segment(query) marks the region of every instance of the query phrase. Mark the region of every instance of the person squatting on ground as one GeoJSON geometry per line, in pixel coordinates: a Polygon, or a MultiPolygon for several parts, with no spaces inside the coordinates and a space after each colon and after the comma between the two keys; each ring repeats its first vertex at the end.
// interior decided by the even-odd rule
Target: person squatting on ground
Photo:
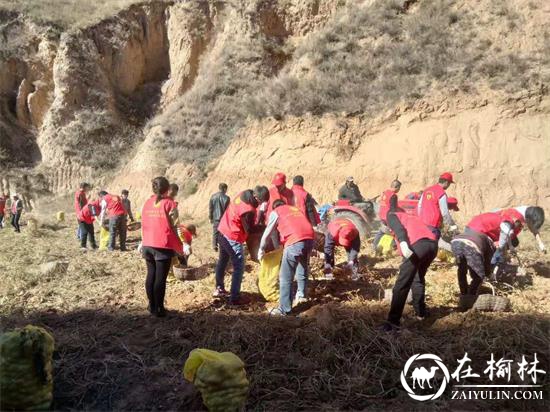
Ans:
{"type": "Polygon", "coordinates": [[[307,192],[304,188],[304,180],[303,176],[298,175],[293,178],[293,185],[291,189],[293,193],[294,205],[299,208],[302,213],[307,217],[313,227],[315,227],[321,222],[319,214],[315,206],[317,202],[315,200],[310,193],[307,192]]]}
{"type": "Polygon", "coordinates": [[[212,226],[212,247],[214,251],[218,251],[218,238],[219,234],[218,227],[221,219],[225,211],[230,203],[230,198],[227,194],[228,186],[224,183],[220,183],[218,192],[212,195],[209,201],[209,220],[212,226]]]}
{"type": "Polygon", "coordinates": [[[106,219],[105,215],[109,221],[108,228],[109,226],[109,238],[108,251],[114,251],[116,244],[116,238],[118,234],[120,245],[120,251],[126,251],[127,224],[126,213],[120,196],[112,195],[108,194],[106,191],[102,191],[98,194],[101,200],[100,204],[101,206],[101,212],[99,220],[103,226],[106,219]]]}
{"type": "Polygon", "coordinates": [[[347,253],[347,267],[352,273],[351,278],[354,282],[360,278],[358,271],[358,257],[361,246],[360,235],[358,230],[351,220],[344,218],[336,218],[328,224],[327,231],[325,238],[324,251],[325,260],[324,271],[325,279],[330,280],[334,280],[333,271],[335,263],[334,254],[336,245],[344,247],[347,253]]]}
{"type": "Polygon", "coordinates": [[[454,181],[452,173],[446,172],[439,177],[438,183],[423,190],[418,205],[418,215],[423,222],[429,227],[436,236],[438,241],[441,236],[441,232],[440,228],[443,222],[448,226],[451,232],[456,232],[458,229],[451,216],[449,211],[446,191],[454,181]]]}
{"type": "Polygon", "coordinates": [[[145,203],[142,210],[142,243],[141,252],[147,266],[147,276],[145,284],[147,296],[149,303],[149,312],[158,317],[166,317],[166,310],[164,306],[164,300],[166,289],[166,280],[171,267],[172,258],[177,254],[181,256],[184,252],[182,243],[178,236],[172,212],[176,209],[175,201],[168,196],[169,186],[168,180],[163,177],[158,177],[152,180],[152,188],[153,194],[145,203]]]}
{"type": "Polygon", "coordinates": [[[5,209],[8,196],[7,194],[1,195],[0,193],[0,229],[4,227],[5,209]]]}
{"type": "Polygon", "coordinates": [[[99,215],[100,209],[99,201],[91,201],[84,205],[81,209],[77,216],[79,223],[79,228],[81,249],[86,250],[87,248],[87,243],[88,239],[93,250],[98,248],[95,240],[94,225],[94,218],[99,215]]]}
{"type": "Polygon", "coordinates": [[[178,256],[178,261],[180,266],[184,267],[188,267],[188,260],[192,252],[192,244],[193,238],[198,237],[195,224],[181,224],[177,225],[177,229],[178,235],[183,245],[183,254],[178,256]]]}
{"type": "Polygon", "coordinates": [[[129,191],[125,189],[121,191],[121,198],[122,204],[126,213],[125,216],[128,220],[129,217],[130,222],[134,222],[134,217],[132,211],[130,198],[129,200],[129,191]]]}
{"type": "Polygon", "coordinates": [[[260,203],[269,201],[269,190],[264,186],[256,186],[255,190],[246,190],[240,193],[229,205],[222,217],[218,228],[219,232],[218,244],[219,246],[219,256],[215,272],[216,274],[216,289],[213,294],[214,297],[222,297],[227,295],[224,284],[224,278],[226,267],[231,259],[233,270],[230,294],[229,303],[233,305],[238,305],[246,303],[240,298],[241,285],[243,276],[245,259],[244,252],[244,246],[249,234],[256,230],[256,210],[260,203]]]}
{"type": "Polygon", "coordinates": [[[387,222],[396,240],[399,252],[403,257],[403,261],[400,266],[398,277],[393,288],[392,299],[387,322],[382,326],[382,330],[389,331],[399,327],[401,318],[406,302],[409,291],[412,289],[413,306],[417,317],[420,320],[428,316],[425,303],[425,276],[428,269],[437,254],[438,249],[436,235],[417,217],[401,212],[390,211],[387,216],[387,222]]]}
{"type": "Polygon", "coordinates": [[[23,210],[23,203],[22,201],[17,194],[12,197],[13,198],[11,206],[11,224],[14,228],[15,232],[20,233],[20,220],[23,210]]]}
{"type": "Polygon", "coordinates": [[[387,219],[387,215],[390,210],[397,210],[398,206],[398,194],[400,190],[402,185],[399,180],[396,179],[392,181],[390,188],[386,190],[381,194],[379,204],[379,211],[378,215],[380,220],[380,227],[378,231],[375,236],[373,243],[374,249],[376,250],[381,239],[385,234],[389,233],[386,220],[387,219]]]}
{"type": "Polygon", "coordinates": [[[278,199],[273,204],[273,210],[269,216],[268,223],[261,240],[257,259],[262,259],[265,249],[265,245],[273,232],[277,231],[279,235],[279,241],[284,247],[279,276],[279,307],[271,310],[270,315],[285,316],[291,312],[293,300],[293,279],[296,278],[297,284],[297,291],[293,302],[298,303],[305,301],[309,267],[309,258],[314,245],[314,233],[312,225],[298,207],[286,205],[282,200],[278,199]]]}

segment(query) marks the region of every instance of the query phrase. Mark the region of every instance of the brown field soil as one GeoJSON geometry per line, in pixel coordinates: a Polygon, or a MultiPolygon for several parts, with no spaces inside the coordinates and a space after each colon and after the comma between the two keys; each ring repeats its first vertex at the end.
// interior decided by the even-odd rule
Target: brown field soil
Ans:
{"type": "MultiPolygon", "coordinates": [[[[530,356],[536,351],[542,369],[549,371],[550,257],[537,254],[531,235],[522,235],[520,257],[527,270],[525,276],[510,276],[496,286],[496,293],[511,298],[512,310],[506,313],[458,312],[455,268],[449,263],[435,262],[427,276],[427,300],[432,316],[424,322],[415,320],[410,307],[406,308],[403,331],[398,335],[380,333],[377,328],[385,318],[389,306],[382,300],[384,289],[393,285],[399,262],[398,258],[383,260],[373,257],[369,246],[365,248],[360,267],[365,279],[353,283],[344,274],[332,282],[313,280],[309,283],[310,302],[294,309],[298,315],[283,319],[269,318],[256,286],[257,264],[247,261],[243,290],[253,301],[238,311],[211,297],[216,256],[210,249],[210,225],[201,221],[190,265],[208,267],[209,277],[198,281],[184,282],[171,278],[167,290],[167,308],[172,311],[166,319],[153,318],[147,313],[144,287],[145,265],[135,250],[139,239],[134,231],[130,235],[130,252],[80,251],[76,240],[74,216],[69,216],[65,223],[55,224],[52,219],[42,219],[38,231],[31,231],[26,225],[19,236],[8,229],[0,230],[0,314],[2,331],[30,323],[48,328],[56,339],[54,409],[63,410],[204,410],[199,393],[182,377],[182,368],[189,351],[199,347],[233,352],[243,359],[251,384],[247,410],[361,410],[365,409],[434,410],[455,409],[466,410],[548,410],[549,375],[542,375],[544,401],[450,400],[450,389],[439,400],[422,403],[410,399],[399,382],[399,376],[407,359],[415,353],[434,353],[441,357],[452,371],[466,350],[480,374],[492,354],[520,360],[522,354],[530,356]],[[40,275],[39,265],[52,260],[70,261],[66,274],[40,275]]],[[[312,278],[321,277],[321,263],[313,260],[312,278]]]]}

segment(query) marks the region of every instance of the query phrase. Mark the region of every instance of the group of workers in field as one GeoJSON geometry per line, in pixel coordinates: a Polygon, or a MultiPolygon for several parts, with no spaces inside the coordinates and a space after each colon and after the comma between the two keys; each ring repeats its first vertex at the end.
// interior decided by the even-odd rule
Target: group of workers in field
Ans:
{"type": "Polygon", "coordinates": [[[9,194],[0,194],[0,229],[4,228],[7,214],[6,212],[8,211],[11,218],[11,225],[16,233],[20,233],[20,220],[24,207],[22,199],[15,193],[10,200],[9,194]]]}
{"type": "MultiPolygon", "coordinates": [[[[245,262],[245,245],[250,235],[260,236],[258,259],[261,263],[266,254],[282,249],[278,279],[279,305],[268,312],[275,316],[286,316],[292,312],[293,306],[306,300],[310,257],[314,248],[317,230],[324,224],[324,275],[326,280],[334,279],[335,248],[340,245],[347,253],[346,266],[353,280],[360,279],[358,260],[361,247],[360,230],[351,218],[336,215],[322,223],[313,196],[305,190],[303,176],[295,176],[289,188],[284,172],[273,176],[271,187],[259,186],[242,191],[232,200],[227,194],[227,185],[222,183],[209,201],[209,220],[212,225],[212,248],[218,252],[213,297],[227,298],[229,305],[242,305],[248,303],[241,291],[245,262]],[[232,265],[231,287],[226,291],[224,275],[230,261],[232,265]],[[293,293],[294,279],[297,287],[293,293]]],[[[443,227],[454,236],[446,246],[456,258],[459,288],[462,295],[477,295],[480,285],[495,265],[502,263],[507,250],[513,253],[518,244],[518,235],[525,226],[535,235],[542,251],[544,247],[538,232],[544,221],[544,210],[536,206],[523,206],[484,213],[472,218],[460,235],[449,210],[458,210],[458,200],[447,196],[446,191],[454,181],[451,173],[442,173],[437,183],[419,192],[414,192],[399,200],[401,184],[397,179],[380,195],[378,215],[381,229],[374,239],[375,246],[382,236],[389,235],[394,239],[396,249],[403,258],[393,290],[389,316],[381,329],[388,331],[398,329],[408,294],[412,290],[413,307],[418,320],[428,316],[425,300],[425,276],[437,253],[443,227]]],[[[167,279],[174,257],[186,266],[192,239],[196,234],[196,226],[179,224],[178,204],[174,199],[179,189],[162,176],[152,180],[152,195],[145,203],[141,212],[142,243],[140,249],[147,265],[146,287],[150,312],[156,316],[165,316],[164,299],[167,279]]],[[[134,220],[127,190],[116,196],[101,190],[97,200],[88,200],[89,185],[83,183],[75,198],[81,246],[86,247],[87,242],[96,247],[93,231],[94,216],[103,224],[108,219],[109,235],[108,250],[114,250],[118,235],[120,250],[125,250],[127,219],[134,220]]],[[[360,204],[367,202],[350,176],[339,192],[339,204],[360,204]]]]}

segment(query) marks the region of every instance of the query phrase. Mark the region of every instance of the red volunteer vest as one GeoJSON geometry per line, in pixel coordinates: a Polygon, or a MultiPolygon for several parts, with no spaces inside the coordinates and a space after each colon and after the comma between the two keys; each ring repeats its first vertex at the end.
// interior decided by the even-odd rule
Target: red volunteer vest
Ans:
{"type": "Polygon", "coordinates": [[[17,212],[17,205],[19,201],[20,200],[15,201],[14,199],[12,202],[11,209],[11,213],[15,215],[17,212]]]}
{"type": "MultiPolygon", "coordinates": [[[[307,217],[306,203],[307,197],[309,193],[305,190],[304,190],[302,186],[297,185],[293,185],[292,190],[294,198],[294,205],[299,208],[306,217],[307,217]]],[[[315,211],[315,223],[318,224],[320,223],[320,218],[319,214],[315,211]]]]}
{"type": "Polygon", "coordinates": [[[521,222],[521,226],[517,228],[514,225],[514,234],[517,236],[522,231],[523,227],[526,223],[524,216],[517,210],[513,208],[509,208],[511,209],[505,209],[500,212],[501,216],[502,216],[506,219],[505,220],[513,224],[517,221],[521,222]]]}
{"type": "Polygon", "coordinates": [[[5,211],[6,199],[2,197],[0,197],[0,214],[2,214],[3,215],[5,211]]]}
{"type": "Polygon", "coordinates": [[[246,213],[253,211],[255,212],[255,208],[253,206],[242,201],[240,193],[235,200],[231,202],[227,209],[224,213],[219,224],[218,231],[231,240],[241,243],[246,242],[248,235],[244,230],[242,225],[241,216],[246,213]]]}
{"type": "Polygon", "coordinates": [[[192,244],[193,236],[191,232],[183,225],[181,225],[178,227],[184,239],[184,242],[190,245],[192,244]]]}
{"type": "Polygon", "coordinates": [[[430,187],[426,188],[422,195],[421,208],[419,212],[419,217],[425,224],[436,228],[440,226],[442,222],[442,215],[439,206],[439,199],[446,194],[445,190],[438,184],[437,184],[430,187]]]}
{"type": "Polygon", "coordinates": [[[310,222],[300,210],[298,207],[285,205],[283,206],[279,206],[275,211],[278,216],[278,229],[280,236],[280,240],[283,245],[289,246],[303,240],[310,240],[314,239],[314,234],[312,226],[310,222]]]}
{"type": "Polygon", "coordinates": [[[273,210],[272,205],[275,200],[280,200],[284,201],[286,205],[295,205],[294,200],[294,195],[293,191],[287,188],[283,189],[283,193],[279,193],[278,188],[274,186],[269,189],[270,196],[268,203],[268,208],[265,217],[266,224],[267,223],[269,216],[273,210]]]}
{"type": "MultiPolygon", "coordinates": [[[[485,213],[474,217],[467,225],[467,227],[477,232],[482,233],[486,235],[492,240],[496,242],[499,240],[501,230],[500,225],[504,222],[510,222],[513,226],[514,222],[513,218],[508,217],[503,214],[504,210],[500,212],[492,213],[485,213]]],[[[521,232],[521,227],[518,229],[513,231],[516,236],[521,232]]]]}
{"type": "MultiPolygon", "coordinates": [[[[409,244],[412,246],[417,242],[422,239],[426,239],[435,241],[436,239],[435,235],[432,232],[422,221],[419,217],[408,214],[403,212],[395,213],[401,223],[404,227],[407,233],[409,240],[409,244]]],[[[399,250],[401,254],[399,247],[399,241],[394,237],[396,242],[399,250]]]]}
{"type": "Polygon", "coordinates": [[[87,204],[88,202],[86,195],[84,191],[80,189],[75,194],[74,198],[74,202],[75,212],[78,214],[80,211],[81,210],[80,205],[80,200],[83,196],[83,204],[87,204]]]}
{"type": "Polygon", "coordinates": [[[390,200],[393,195],[395,195],[394,191],[390,189],[388,189],[382,193],[380,201],[379,213],[379,217],[382,221],[386,222],[387,216],[388,211],[389,213],[390,207],[390,200]]]}
{"type": "Polygon", "coordinates": [[[122,203],[120,196],[107,194],[103,197],[107,205],[107,214],[109,218],[123,215],[127,214],[122,203]]]}
{"type": "Polygon", "coordinates": [[[90,203],[88,203],[85,205],[77,215],[78,220],[85,223],[92,224],[94,221],[94,215],[92,215],[92,212],[90,206],[96,208],[96,213],[97,213],[100,206],[98,201],[90,203]]]}
{"type": "Polygon", "coordinates": [[[333,220],[329,223],[327,228],[329,232],[335,241],[338,245],[343,246],[340,240],[344,237],[348,242],[346,243],[350,244],[355,238],[359,236],[359,232],[355,226],[350,220],[343,218],[338,218],[333,220]],[[343,231],[344,228],[348,228],[352,230],[347,230],[343,231]]]}
{"type": "Polygon", "coordinates": [[[163,198],[160,202],[156,203],[156,196],[152,196],[145,203],[142,210],[142,246],[166,249],[170,249],[180,254],[184,253],[182,243],[173,229],[170,222],[169,213],[176,208],[175,202],[168,198],[163,198]]]}

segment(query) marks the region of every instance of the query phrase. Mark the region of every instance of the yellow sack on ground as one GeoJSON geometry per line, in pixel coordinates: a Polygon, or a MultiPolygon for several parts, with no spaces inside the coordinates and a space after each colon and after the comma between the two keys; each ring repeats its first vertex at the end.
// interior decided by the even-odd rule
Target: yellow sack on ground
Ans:
{"type": "Polygon", "coordinates": [[[442,249],[439,249],[438,252],[437,256],[438,260],[442,261],[443,262],[454,263],[454,255],[450,252],[446,250],[442,249]]]}
{"type": "Polygon", "coordinates": [[[140,211],[136,211],[134,214],[134,217],[136,221],[141,221],[141,213],[140,211]]]}
{"type": "Polygon", "coordinates": [[[258,276],[258,289],[266,301],[271,302],[279,301],[279,272],[283,253],[283,249],[279,249],[266,254],[262,259],[260,269],[258,276]]]}
{"type": "Polygon", "coordinates": [[[109,238],[109,230],[104,228],[103,226],[100,227],[99,246],[99,250],[104,250],[108,248],[109,238]]]}
{"type": "Polygon", "coordinates": [[[65,218],[65,213],[62,211],[60,211],[56,213],[56,218],[57,222],[64,222],[65,218]]]}
{"type": "Polygon", "coordinates": [[[198,348],[191,351],[188,358],[185,363],[183,371],[184,378],[195,385],[201,393],[204,403],[210,412],[225,411],[223,412],[239,411],[243,409],[248,394],[249,382],[246,377],[245,366],[241,359],[233,353],[229,352],[220,353],[212,350],[198,348]]]}
{"type": "Polygon", "coordinates": [[[388,234],[384,234],[380,240],[378,244],[377,250],[383,255],[388,255],[392,253],[393,249],[392,244],[393,240],[392,236],[388,234]]]}

